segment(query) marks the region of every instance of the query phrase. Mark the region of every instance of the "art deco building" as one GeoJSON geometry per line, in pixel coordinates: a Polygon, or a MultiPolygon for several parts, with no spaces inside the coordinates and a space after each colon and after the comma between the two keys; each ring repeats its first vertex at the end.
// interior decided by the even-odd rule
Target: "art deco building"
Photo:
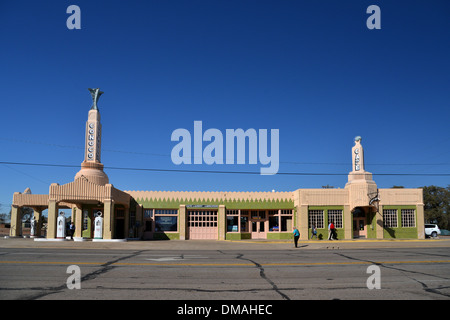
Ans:
{"type": "MultiPolygon", "coordinates": [[[[424,210],[422,189],[379,189],[370,172],[365,171],[364,152],[360,137],[355,138],[355,144],[351,150],[352,170],[348,176],[348,181],[344,188],[332,189],[300,189],[290,192],[250,192],[122,191],[113,187],[103,169],[101,161],[101,133],[100,112],[96,103],[101,93],[98,89],[90,89],[94,101],[86,123],[84,160],[73,181],[62,185],[55,183],[50,185],[49,194],[13,193],[10,236],[21,236],[21,207],[33,207],[35,219],[41,221],[42,210],[48,209],[48,219],[46,237],[50,239],[56,238],[56,226],[59,209],[68,208],[72,210],[72,220],[76,225],[75,239],[93,239],[93,219],[98,212],[103,214],[103,239],[124,239],[129,238],[150,239],[201,239],[224,240],[253,239],[291,239],[294,225],[300,230],[302,240],[310,239],[312,225],[318,230],[318,239],[326,240],[328,236],[328,224],[332,221],[337,229],[338,239],[359,239],[424,238],[424,210]]],[[[43,235],[40,222],[37,229],[38,235],[43,235]]]]}

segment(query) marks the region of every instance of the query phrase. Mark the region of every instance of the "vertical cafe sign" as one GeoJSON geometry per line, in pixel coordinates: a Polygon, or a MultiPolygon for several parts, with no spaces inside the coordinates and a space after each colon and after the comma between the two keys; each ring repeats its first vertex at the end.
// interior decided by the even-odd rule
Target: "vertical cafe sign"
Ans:
{"type": "Polygon", "coordinates": [[[354,171],[364,171],[363,154],[363,149],[361,143],[362,138],[360,136],[356,136],[358,137],[355,137],[355,145],[352,149],[354,153],[354,158],[353,162],[354,166],[354,171]]]}
{"type": "Polygon", "coordinates": [[[99,125],[96,129],[96,124],[93,122],[89,122],[91,123],[88,123],[86,136],[87,138],[86,144],[87,148],[87,159],[85,160],[91,161],[95,161],[101,162],[100,159],[100,127],[99,125]]]}
{"type": "Polygon", "coordinates": [[[360,169],[360,159],[359,148],[357,148],[354,150],[355,156],[355,171],[359,171],[360,169]]]}
{"type": "Polygon", "coordinates": [[[100,155],[101,132],[100,115],[99,110],[97,104],[99,98],[103,93],[97,88],[93,89],[89,89],[93,100],[93,104],[91,109],[89,112],[89,116],[88,120],[86,124],[86,154],[85,158],[87,162],[88,161],[101,162],[100,155]]]}

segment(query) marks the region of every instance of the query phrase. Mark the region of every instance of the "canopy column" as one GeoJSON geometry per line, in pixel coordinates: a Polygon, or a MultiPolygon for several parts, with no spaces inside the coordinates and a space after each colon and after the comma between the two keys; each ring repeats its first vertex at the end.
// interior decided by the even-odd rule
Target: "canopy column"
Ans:
{"type": "Polygon", "coordinates": [[[77,205],[74,209],[75,213],[74,223],[75,225],[75,230],[74,237],[79,238],[83,237],[82,236],[83,214],[82,207],[77,205]]]}
{"type": "Polygon", "coordinates": [[[22,212],[21,207],[14,205],[12,205],[11,210],[11,217],[10,236],[13,237],[18,237],[22,235],[22,212]]]}
{"type": "Polygon", "coordinates": [[[45,209],[36,207],[34,208],[33,209],[33,214],[34,218],[36,221],[36,232],[35,237],[41,237],[42,223],[42,211],[45,209]]]}
{"type": "Polygon", "coordinates": [[[56,238],[57,221],[58,209],[58,205],[56,201],[57,200],[49,200],[48,207],[48,211],[47,232],[47,238],[56,238]]]}
{"type": "Polygon", "coordinates": [[[110,199],[106,199],[104,202],[103,233],[103,239],[112,239],[113,235],[112,231],[114,224],[113,225],[114,213],[114,201],[110,199]]]}

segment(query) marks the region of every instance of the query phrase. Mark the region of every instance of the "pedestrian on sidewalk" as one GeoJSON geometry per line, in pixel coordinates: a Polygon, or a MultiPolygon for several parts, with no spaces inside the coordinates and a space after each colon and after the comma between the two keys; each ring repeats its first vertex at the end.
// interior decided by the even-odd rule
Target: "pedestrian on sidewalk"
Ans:
{"type": "Polygon", "coordinates": [[[317,228],[316,230],[315,225],[312,225],[311,232],[312,232],[311,239],[311,241],[313,237],[316,237],[316,241],[317,239],[317,228]]]}
{"type": "Polygon", "coordinates": [[[293,236],[294,234],[294,243],[296,248],[297,248],[298,242],[300,235],[300,233],[298,229],[296,228],[298,227],[294,227],[293,236]]]}
{"type": "Polygon", "coordinates": [[[72,240],[73,240],[73,236],[75,232],[75,226],[73,222],[72,221],[69,227],[69,232],[71,239],[72,240]]]}
{"type": "Polygon", "coordinates": [[[332,220],[329,224],[328,229],[328,240],[335,240],[336,236],[335,235],[335,227],[333,222],[332,220]]]}

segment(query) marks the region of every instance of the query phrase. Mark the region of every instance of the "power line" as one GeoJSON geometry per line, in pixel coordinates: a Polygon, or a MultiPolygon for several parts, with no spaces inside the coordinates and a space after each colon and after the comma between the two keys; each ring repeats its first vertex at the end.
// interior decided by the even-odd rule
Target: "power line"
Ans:
{"type": "MultiPolygon", "coordinates": [[[[230,171],[208,170],[199,170],[177,169],[149,168],[116,167],[108,166],[104,166],[104,169],[117,170],[137,171],[160,172],[190,173],[199,173],[222,174],[240,174],[261,175],[261,172],[249,171],[230,171]]],[[[439,176],[443,177],[446,176],[450,176],[450,173],[372,173],[372,175],[381,176],[439,176]]],[[[72,168],[79,168],[79,165],[57,164],[30,163],[16,162],[8,162],[0,161],[0,164],[16,165],[37,166],[55,167],[72,168]]],[[[285,175],[308,176],[347,176],[349,173],[322,173],[300,172],[278,172],[277,175],[285,175]]],[[[365,173],[359,173],[362,174],[367,174],[365,173]]]]}
{"type": "MultiPolygon", "coordinates": [[[[0,137],[0,140],[23,143],[44,145],[54,147],[80,149],[78,150],[84,149],[84,147],[78,146],[58,144],[55,144],[44,142],[16,139],[0,137]]],[[[450,165],[450,162],[445,163],[374,163],[366,162],[365,165],[368,166],[445,166],[450,165]]],[[[171,155],[165,154],[134,151],[128,151],[118,150],[112,149],[102,148],[102,152],[109,152],[129,154],[148,156],[159,157],[171,157],[171,155]]],[[[340,165],[347,166],[350,164],[346,162],[309,162],[287,161],[279,161],[279,163],[298,165],[340,165]]]]}
{"type": "Polygon", "coordinates": [[[44,184],[48,185],[49,183],[40,179],[29,174],[15,168],[9,166],[5,164],[3,164],[3,165],[11,170],[15,171],[19,173],[29,177],[44,184]]]}

